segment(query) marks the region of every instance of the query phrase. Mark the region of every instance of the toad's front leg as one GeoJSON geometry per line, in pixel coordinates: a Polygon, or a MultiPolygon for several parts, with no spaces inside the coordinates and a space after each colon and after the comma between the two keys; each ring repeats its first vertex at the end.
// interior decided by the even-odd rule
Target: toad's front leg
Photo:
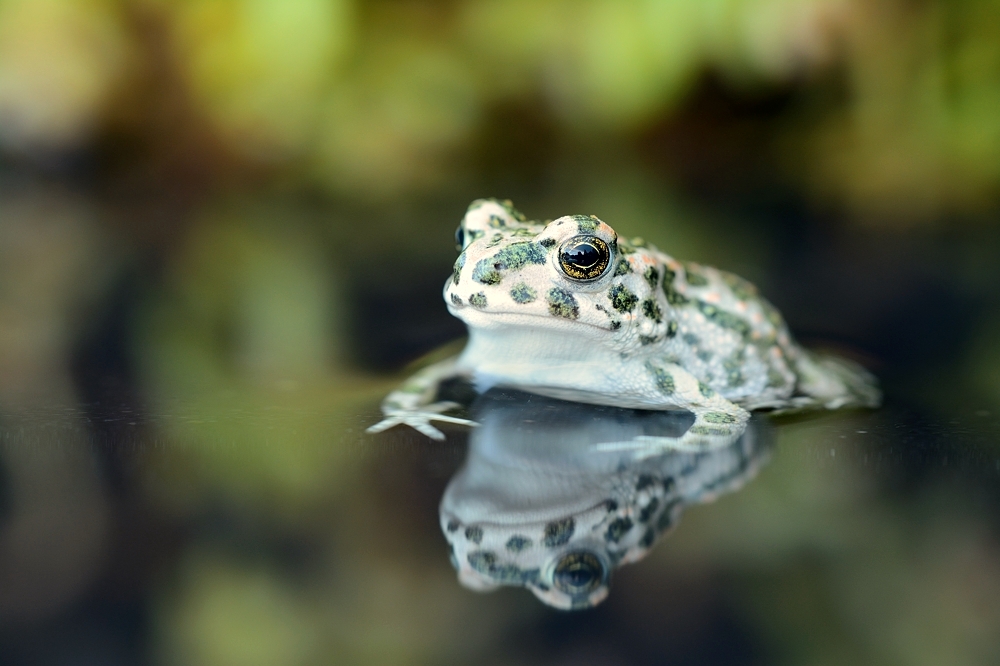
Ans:
{"type": "Polygon", "coordinates": [[[613,442],[597,445],[603,450],[629,450],[645,455],[656,455],[670,450],[697,452],[728,446],[744,433],[750,414],[743,408],[724,398],[689,372],[673,363],[646,362],[645,369],[651,387],[662,400],[663,409],[684,409],[694,413],[695,420],[685,433],[678,437],[654,436],[639,436],[627,442],[613,442]]]}
{"type": "Polygon", "coordinates": [[[424,368],[409,378],[398,388],[393,391],[383,400],[381,407],[385,419],[367,429],[367,433],[378,433],[398,425],[407,425],[430,438],[443,441],[445,437],[442,432],[430,424],[431,421],[451,423],[468,426],[478,426],[476,422],[466,419],[446,415],[442,413],[462,406],[454,402],[434,402],[442,381],[464,375],[457,369],[457,357],[452,357],[424,368]]]}

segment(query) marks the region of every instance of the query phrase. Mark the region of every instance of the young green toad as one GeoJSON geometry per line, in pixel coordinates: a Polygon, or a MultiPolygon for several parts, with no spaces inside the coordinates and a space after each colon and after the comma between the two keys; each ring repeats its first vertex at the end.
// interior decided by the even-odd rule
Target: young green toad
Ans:
{"type": "Polygon", "coordinates": [[[368,429],[375,432],[406,424],[435,439],[444,439],[431,421],[476,425],[470,421],[443,414],[457,405],[435,401],[441,381],[457,377],[469,377],[480,392],[498,385],[571,401],[653,410],[684,409],[696,415],[693,425],[680,437],[641,437],[607,446],[648,450],[652,454],[665,448],[694,451],[729,445],[743,433],[751,409],[785,410],[879,405],[880,393],[872,376],[851,362],[806,351],[793,340],[780,314],[746,280],[717,269],[678,260],[639,240],[622,240],[610,226],[593,216],[566,216],[547,223],[527,220],[506,201],[478,200],[471,205],[456,233],[460,254],[443,291],[449,311],[467,324],[470,340],[461,355],[423,369],[383,401],[384,420],[368,429]]]}

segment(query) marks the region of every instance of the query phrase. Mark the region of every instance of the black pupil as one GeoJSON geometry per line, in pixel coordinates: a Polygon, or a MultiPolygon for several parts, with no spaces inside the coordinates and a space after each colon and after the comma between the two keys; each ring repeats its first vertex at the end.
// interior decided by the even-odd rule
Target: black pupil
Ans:
{"type": "Polygon", "coordinates": [[[603,567],[597,557],[589,553],[573,553],[562,558],[554,571],[554,581],[560,589],[569,592],[588,592],[599,585],[603,572],[603,567]]]}
{"type": "Polygon", "coordinates": [[[581,269],[588,269],[596,265],[602,258],[602,254],[600,250],[592,244],[587,242],[582,242],[563,250],[563,261],[568,264],[575,266],[581,269]]]}
{"type": "Polygon", "coordinates": [[[456,247],[460,250],[464,248],[464,230],[461,225],[456,228],[455,234],[455,239],[456,247]]]}

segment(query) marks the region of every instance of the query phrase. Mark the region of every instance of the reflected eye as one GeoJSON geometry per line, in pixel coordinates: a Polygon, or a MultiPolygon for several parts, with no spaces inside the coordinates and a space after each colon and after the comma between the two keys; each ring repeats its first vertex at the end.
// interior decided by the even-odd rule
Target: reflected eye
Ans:
{"type": "Polygon", "coordinates": [[[568,277],[577,280],[590,280],[599,277],[606,269],[610,261],[610,252],[606,242],[594,236],[577,236],[566,241],[559,249],[559,260],[561,268],[568,277]]]}
{"type": "Polygon", "coordinates": [[[590,552],[573,552],[565,555],[559,560],[553,574],[553,583],[560,590],[568,594],[579,594],[588,593],[595,589],[604,581],[605,571],[602,561],[590,552]]]}
{"type": "Polygon", "coordinates": [[[455,232],[455,237],[456,249],[460,252],[464,249],[464,245],[465,235],[463,226],[460,224],[457,228],[455,232]]]}

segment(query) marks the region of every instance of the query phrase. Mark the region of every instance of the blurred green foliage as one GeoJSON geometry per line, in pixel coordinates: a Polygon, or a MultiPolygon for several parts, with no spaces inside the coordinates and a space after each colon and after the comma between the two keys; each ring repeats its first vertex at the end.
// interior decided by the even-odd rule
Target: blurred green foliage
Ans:
{"type": "Polygon", "coordinates": [[[991,0],[909,2],[894,0],[481,0],[405,2],[341,0],[1,0],[0,9],[0,147],[13,155],[42,155],[100,144],[123,131],[157,135],[162,147],[177,139],[178,125],[144,125],[134,119],[155,108],[182,110],[182,126],[206,127],[216,146],[244,165],[266,165],[280,180],[366,199],[439,188],[463,177],[483,146],[480,138],[493,108],[520,108],[524,118],[548,118],[565,147],[603,135],[640,143],[649,127],[670,122],[708,72],[719,78],[735,97],[791,88],[798,91],[786,121],[773,139],[787,182],[818,205],[831,205],[873,220],[931,220],[948,213],[975,213],[995,204],[1000,175],[1000,11],[991,0]]]}

